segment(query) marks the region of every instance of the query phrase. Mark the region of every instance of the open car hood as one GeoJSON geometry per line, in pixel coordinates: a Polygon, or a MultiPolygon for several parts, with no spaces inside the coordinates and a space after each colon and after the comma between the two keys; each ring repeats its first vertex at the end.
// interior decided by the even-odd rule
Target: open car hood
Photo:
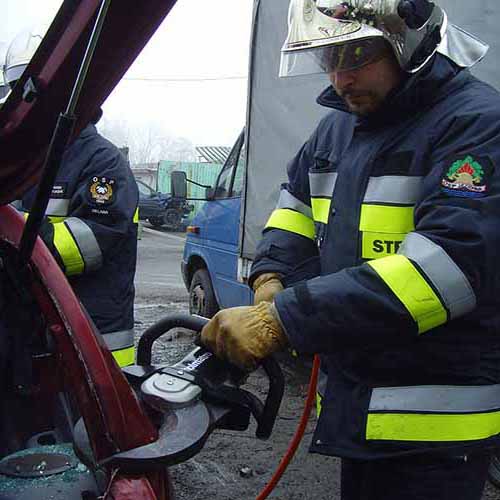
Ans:
{"type": "MultiPolygon", "coordinates": [[[[44,160],[59,114],[65,112],[102,0],[65,0],[34,57],[0,112],[0,204],[6,204],[21,197],[24,192],[38,181],[41,174],[44,160]],[[23,91],[29,78],[34,82],[37,90],[35,99],[30,102],[23,101],[23,91]]],[[[177,0],[148,0],[142,3],[135,0],[113,0],[110,5],[98,44],[76,108],[77,121],[74,130],[73,139],[85,127],[118,83],[177,0]]]]}

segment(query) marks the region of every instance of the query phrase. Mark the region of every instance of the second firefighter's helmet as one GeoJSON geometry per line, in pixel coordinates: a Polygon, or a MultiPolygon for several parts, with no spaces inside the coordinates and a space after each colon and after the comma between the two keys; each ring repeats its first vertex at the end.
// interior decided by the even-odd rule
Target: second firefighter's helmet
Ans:
{"type": "Polygon", "coordinates": [[[48,24],[41,24],[19,32],[9,45],[6,54],[4,68],[4,77],[6,82],[12,87],[21,76],[36,52],[48,28],[48,24]]]}

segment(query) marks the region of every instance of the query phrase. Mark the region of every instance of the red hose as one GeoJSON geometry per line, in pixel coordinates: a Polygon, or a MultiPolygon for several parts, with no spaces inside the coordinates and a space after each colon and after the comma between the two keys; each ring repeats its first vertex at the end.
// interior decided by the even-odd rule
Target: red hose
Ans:
{"type": "Polygon", "coordinates": [[[315,354],[314,358],[304,410],[300,422],[287,450],[271,479],[259,495],[258,494],[257,500],[265,500],[274,489],[278,483],[293,457],[303,437],[310,415],[312,409],[314,405],[316,397],[316,390],[320,363],[319,356],[315,354]]]}

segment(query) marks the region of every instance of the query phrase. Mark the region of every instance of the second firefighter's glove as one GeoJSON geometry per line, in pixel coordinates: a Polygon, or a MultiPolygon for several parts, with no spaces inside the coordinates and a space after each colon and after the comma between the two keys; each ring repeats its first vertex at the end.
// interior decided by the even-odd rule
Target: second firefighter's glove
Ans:
{"type": "Polygon", "coordinates": [[[219,311],[203,328],[201,334],[201,342],[219,357],[228,361],[248,372],[256,369],[260,361],[277,351],[284,349],[289,344],[279,320],[273,304],[266,302],[253,306],[235,307],[219,311]]]}
{"type": "Polygon", "coordinates": [[[280,276],[275,273],[264,273],[257,277],[253,284],[254,296],[254,304],[258,304],[261,302],[273,302],[275,295],[283,290],[284,288],[280,280],[280,276]]]}

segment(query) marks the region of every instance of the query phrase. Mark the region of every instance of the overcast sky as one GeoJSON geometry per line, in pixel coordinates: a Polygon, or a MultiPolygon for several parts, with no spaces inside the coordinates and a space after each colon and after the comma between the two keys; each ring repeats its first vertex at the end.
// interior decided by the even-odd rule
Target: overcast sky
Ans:
{"type": "MultiPolygon", "coordinates": [[[[196,145],[231,145],[244,124],[246,107],[248,56],[253,0],[178,0],[176,5],[134,64],[104,105],[106,120],[125,122],[134,127],[161,127],[167,134],[187,138],[196,145]]],[[[0,42],[9,42],[20,30],[53,17],[62,2],[58,0],[0,0],[1,9],[0,42]]]]}

